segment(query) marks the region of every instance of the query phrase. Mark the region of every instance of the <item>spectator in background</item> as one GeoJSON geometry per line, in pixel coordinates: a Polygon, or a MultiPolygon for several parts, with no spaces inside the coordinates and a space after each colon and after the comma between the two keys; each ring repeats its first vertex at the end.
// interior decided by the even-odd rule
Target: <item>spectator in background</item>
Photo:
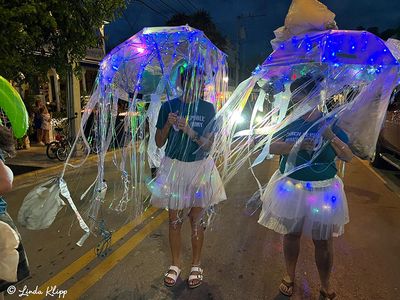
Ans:
{"type": "Polygon", "coordinates": [[[37,143],[41,144],[42,142],[42,117],[40,112],[40,108],[43,106],[43,102],[39,99],[38,98],[35,102],[35,106],[33,108],[33,123],[34,129],[36,133],[36,137],[37,143]]]}
{"type": "Polygon", "coordinates": [[[39,144],[43,145],[47,145],[50,141],[51,118],[51,116],[47,109],[47,107],[43,105],[39,110],[42,120],[41,127],[42,135],[39,144]]]}

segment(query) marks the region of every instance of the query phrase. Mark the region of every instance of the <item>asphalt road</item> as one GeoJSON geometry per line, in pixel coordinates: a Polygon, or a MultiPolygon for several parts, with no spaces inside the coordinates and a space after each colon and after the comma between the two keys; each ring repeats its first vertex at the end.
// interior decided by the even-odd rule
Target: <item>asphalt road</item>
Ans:
{"type": "MultiPolygon", "coordinates": [[[[245,214],[245,203],[256,189],[256,184],[247,168],[242,168],[226,188],[228,199],[218,207],[216,217],[211,227],[207,229],[202,261],[205,278],[203,285],[194,290],[188,290],[186,281],[190,266],[190,236],[188,220],[184,223],[183,238],[182,275],[175,288],[166,288],[163,284],[163,276],[170,263],[166,212],[150,208],[144,215],[133,220],[127,216],[135,214],[131,208],[119,214],[104,207],[98,216],[106,221],[106,227],[114,231],[111,250],[105,257],[97,257],[94,250],[102,237],[91,236],[81,248],[74,244],[83,233],[74,221],[72,210],[67,207],[59,213],[55,222],[48,230],[34,231],[20,228],[31,266],[32,277],[17,287],[17,292],[12,296],[6,295],[6,299],[19,299],[24,286],[33,294],[28,299],[43,299],[47,289],[57,286],[47,298],[84,299],[287,299],[279,294],[277,288],[284,272],[281,241],[281,236],[257,224],[258,211],[252,216],[245,214]]],[[[374,170],[365,163],[355,159],[346,168],[344,182],[348,199],[351,219],[342,237],[335,239],[335,259],[331,285],[341,299],[400,299],[400,181],[398,172],[374,170]]],[[[313,259],[314,255],[312,242],[304,238],[298,265],[295,290],[292,299],[317,299],[319,287],[318,275],[313,259]]],[[[46,177],[59,172],[55,169],[45,174],[31,173],[17,177],[14,191],[6,196],[10,207],[10,214],[15,219],[23,198],[31,188],[46,177]]],[[[95,178],[96,164],[93,160],[89,166],[69,172],[66,178],[75,201],[83,213],[88,207],[87,200],[80,201],[78,197],[95,178]]],[[[109,179],[108,198],[118,199],[121,186],[119,178],[115,172],[109,179]]],[[[276,162],[269,162],[257,167],[256,173],[265,183],[276,168],[276,162]]]]}

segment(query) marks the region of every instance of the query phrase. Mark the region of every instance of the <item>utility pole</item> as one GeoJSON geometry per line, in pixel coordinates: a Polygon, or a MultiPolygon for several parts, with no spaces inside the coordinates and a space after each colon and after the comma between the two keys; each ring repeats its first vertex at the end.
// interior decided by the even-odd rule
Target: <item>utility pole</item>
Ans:
{"type": "Polygon", "coordinates": [[[236,42],[235,61],[235,86],[238,86],[239,82],[240,61],[240,21],[241,15],[237,16],[237,35],[236,42]]]}
{"type": "Polygon", "coordinates": [[[241,41],[245,39],[246,38],[242,36],[242,29],[244,32],[244,28],[240,22],[244,19],[260,17],[268,16],[265,14],[256,14],[250,13],[244,14],[244,13],[238,16],[237,17],[237,32],[236,45],[235,66],[235,82],[236,86],[239,84],[241,67],[240,55],[241,41]]]}
{"type": "Polygon", "coordinates": [[[80,83],[78,79],[73,72],[73,65],[67,73],[67,112],[69,132],[69,136],[71,139],[75,139],[80,129],[81,115],[80,89],[80,83]]]}

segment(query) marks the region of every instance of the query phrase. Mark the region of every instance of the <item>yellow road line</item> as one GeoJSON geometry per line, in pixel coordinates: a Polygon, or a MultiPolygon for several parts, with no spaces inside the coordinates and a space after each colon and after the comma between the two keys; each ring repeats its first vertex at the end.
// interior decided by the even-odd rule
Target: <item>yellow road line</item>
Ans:
{"type": "Polygon", "coordinates": [[[119,263],[136,247],[153,231],[161,225],[165,221],[168,219],[168,213],[164,211],[155,218],[137,233],[133,236],[125,243],[112,253],[108,256],[98,265],[93,269],[85,276],[75,283],[72,287],[67,290],[67,295],[68,299],[78,299],[80,296],[97,282],[103,278],[103,276],[119,263]]]}
{"type": "MultiPolygon", "coordinates": [[[[39,291],[46,291],[47,287],[56,286],[58,287],[81,270],[92,261],[97,257],[92,248],[82,256],[62,270],[39,287],[39,291]]],[[[114,233],[113,232],[111,244],[112,246],[114,244],[122,238],[134,228],[152,215],[158,209],[151,207],[141,215],[127,224],[122,227],[114,233]]],[[[30,298],[35,299],[43,299],[46,295],[30,295],[30,298]]]]}

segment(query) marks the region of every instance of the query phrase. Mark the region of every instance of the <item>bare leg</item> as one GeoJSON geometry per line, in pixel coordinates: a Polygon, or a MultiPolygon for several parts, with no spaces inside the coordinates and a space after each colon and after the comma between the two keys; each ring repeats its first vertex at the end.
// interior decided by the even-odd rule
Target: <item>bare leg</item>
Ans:
{"type": "Polygon", "coordinates": [[[41,141],[42,143],[46,143],[46,130],[42,129],[41,132],[41,141]]]}
{"type": "MultiPolygon", "coordinates": [[[[200,207],[192,207],[189,214],[191,225],[191,231],[192,237],[191,235],[192,249],[192,266],[200,266],[200,262],[201,254],[204,238],[204,228],[202,222],[202,218],[204,211],[204,209],[200,207]]],[[[194,279],[188,284],[195,285],[199,283],[199,279],[194,279]]],[[[199,272],[193,272],[192,275],[195,275],[199,272]]]]}
{"type": "MultiPolygon", "coordinates": [[[[169,240],[172,258],[172,265],[179,267],[180,265],[180,260],[181,240],[181,228],[182,226],[181,211],[177,210],[169,210],[169,240]]],[[[173,280],[169,278],[165,278],[165,281],[170,284],[172,284],[175,282],[173,280]]],[[[175,271],[170,271],[173,272],[175,271]]]]}
{"type": "Polygon", "coordinates": [[[40,143],[42,140],[42,129],[38,128],[36,133],[37,133],[37,143],[40,143]]]}
{"type": "Polygon", "coordinates": [[[192,207],[189,214],[191,225],[191,230],[192,238],[191,236],[192,248],[192,265],[196,266],[200,264],[200,260],[202,247],[204,238],[204,228],[202,224],[202,218],[204,210],[203,208],[197,207],[192,207]]]}
{"type": "Polygon", "coordinates": [[[298,258],[300,250],[300,241],[301,235],[299,234],[288,234],[284,236],[283,243],[285,262],[287,273],[288,278],[289,276],[290,282],[294,282],[295,276],[295,271],[298,258]]]}
{"type": "Polygon", "coordinates": [[[50,141],[50,130],[44,130],[45,145],[46,143],[47,145],[50,141]]]}
{"type": "Polygon", "coordinates": [[[0,300],[4,300],[4,294],[2,291],[0,294],[0,300]]]}
{"type": "Polygon", "coordinates": [[[333,241],[331,237],[329,240],[313,240],[315,247],[315,259],[321,283],[322,291],[330,293],[330,287],[329,282],[332,268],[333,264],[333,241]]]}
{"type": "Polygon", "coordinates": [[[290,297],[292,295],[295,277],[295,271],[298,258],[300,250],[300,242],[301,234],[299,233],[297,234],[294,233],[290,234],[284,235],[283,242],[284,254],[285,260],[285,264],[287,273],[284,277],[282,282],[279,287],[279,290],[284,294],[290,297]]]}

